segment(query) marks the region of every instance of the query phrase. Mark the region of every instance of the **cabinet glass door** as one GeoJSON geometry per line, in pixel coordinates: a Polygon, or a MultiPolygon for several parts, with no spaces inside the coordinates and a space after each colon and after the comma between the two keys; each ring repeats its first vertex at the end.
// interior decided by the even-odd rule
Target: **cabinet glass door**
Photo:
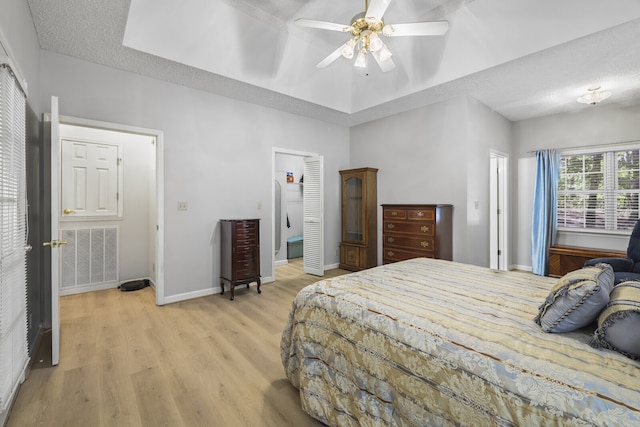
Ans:
{"type": "Polygon", "coordinates": [[[344,209],[345,209],[345,230],[344,240],[348,241],[359,242],[363,242],[363,211],[362,207],[363,197],[363,182],[362,178],[356,177],[350,177],[346,179],[344,187],[345,191],[344,209]]]}

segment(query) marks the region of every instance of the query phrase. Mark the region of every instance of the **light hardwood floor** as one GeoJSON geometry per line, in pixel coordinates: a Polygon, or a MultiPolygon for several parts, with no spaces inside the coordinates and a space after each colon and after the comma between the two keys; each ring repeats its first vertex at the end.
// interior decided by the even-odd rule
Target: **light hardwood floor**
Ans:
{"type": "MultiPolygon", "coordinates": [[[[50,354],[40,352],[18,394],[6,426],[322,426],[302,411],[297,391],[286,378],[280,358],[279,347],[281,335],[294,297],[301,288],[319,279],[302,273],[301,258],[276,270],[277,281],[262,285],[262,294],[258,295],[254,286],[237,288],[235,301],[229,301],[229,292],[159,307],[155,305],[154,291],[150,288],[132,292],[121,292],[115,289],[68,296],[61,298],[61,358],[58,367],[50,367],[50,354]]],[[[338,269],[327,271],[325,277],[334,277],[348,272],[338,269]]]]}

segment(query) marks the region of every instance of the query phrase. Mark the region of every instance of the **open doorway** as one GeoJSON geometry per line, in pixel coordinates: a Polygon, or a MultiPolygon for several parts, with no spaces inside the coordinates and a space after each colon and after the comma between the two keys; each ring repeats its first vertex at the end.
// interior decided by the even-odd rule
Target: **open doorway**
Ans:
{"type": "Polygon", "coordinates": [[[153,273],[155,244],[154,239],[155,232],[150,224],[155,224],[155,136],[65,124],[60,125],[60,209],[59,228],[62,240],[68,243],[61,247],[60,296],[113,288],[126,281],[147,279],[154,281],[153,273]]]}
{"type": "Polygon", "coordinates": [[[275,228],[275,243],[274,254],[276,266],[283,265],[294,259],[303,258],[303,200],[304,178],[303,174],[304,166],[304,156],[284,153],[275,153],[274,179],[274,185],[276,185],[274,206],[275,210],[274,220],[275,228]]]}
{"type": "Polygon", "coordinates": [[[323,190],[322,158],[316,154],[273,148],[273,195],[272,252],[274,281],[276,278],[276,266],[285,265],[294,260],[298,262],[302,259],[305,272],[321,276],[324,274],[323,259],[323,190]]]}
{"type": "Polygon", "coordinates": [[[491,152],[490,159],[490,268],[501,270],[509,270],[508,259],[508,207],[508,156],[502,153],[495,152],[491,152]]]}
{"type": "Polygon", "coordinates": [[[161,234],[163,170],[161,166],[162,132],[123,125],[93,121],[69,117],[60,117],[60,143],[58,200],[59,204],[58,221],[61,240],[68,242],[60,251],[59,287],[61,295],[111,288],[129,280],[148,279],[155,289],[157,305],[164,304],[164,285],[162,271],[163,248],[161,234]],[[113,148],[115,159],[111,159],[117,179],[112,183],[103,164],[107,156],[108,148],[113,148]],[[98,171],[92,182],[88,175],[92,168],[98,171]],[[107,202],[110,197],[114,202],[107,202]]]}

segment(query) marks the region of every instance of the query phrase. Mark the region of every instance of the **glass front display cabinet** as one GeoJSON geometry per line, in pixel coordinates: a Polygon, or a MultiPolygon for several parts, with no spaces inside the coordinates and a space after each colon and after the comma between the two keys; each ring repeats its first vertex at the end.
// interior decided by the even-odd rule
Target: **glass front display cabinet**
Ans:
{"type": "Polygon", "coordinates": [[[352,271],[356,271],[376,266],[377,260],[377,168],[360,168],[340,171],[341,179],[342,233],[340,248],[340,268],[352,271]]]}

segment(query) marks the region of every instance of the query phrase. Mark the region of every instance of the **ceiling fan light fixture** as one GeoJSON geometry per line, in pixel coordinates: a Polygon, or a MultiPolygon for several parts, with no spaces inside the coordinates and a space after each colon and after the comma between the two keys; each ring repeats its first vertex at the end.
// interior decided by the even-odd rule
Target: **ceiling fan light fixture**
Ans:
{"type": "Polygon", "coordinates": [[[358,68],[366,68],[367,65],[366,50],[365,48],[362,48],[358,53],[354,66],[358,68]]]}
{"type": "Polygon", "coordinates": [[[341,52],[342,56],[347,59],[352,59],[354,55],[355,46],[357,42],[358,41],[354,38],[346,42],[341,52]]]}
{"type": "Polygon", "coordinates": [[[611,96],[612,93],[609,91],[600,91],[601,87],[597,86],[588,88],[588,93],[585,94],[577,98],[577,101],[580,103],[595,105],[611,96]]]}
{"type": "Polygon", "coordinates": [[[437,36],[445,34],[449,28],[448,21],[427,21],[386,25],[383,17],[392,0],[365,0],[365,11],[357,14],[353,17],[349,25],[303,18],[296,19],[295,23],[300,26],[351,34],[351,39],[333,51],[315,66],[319,68],[325,68],[340,57],[351,59],[356,55],[355,66],[361,68],[367,68],[367,53],[370,53],[383,72],[387,72],[395,68],[395,62],[391,59],[392,53],[383,41],[382,34],[386,37],[425,36],[437,36]]]}

